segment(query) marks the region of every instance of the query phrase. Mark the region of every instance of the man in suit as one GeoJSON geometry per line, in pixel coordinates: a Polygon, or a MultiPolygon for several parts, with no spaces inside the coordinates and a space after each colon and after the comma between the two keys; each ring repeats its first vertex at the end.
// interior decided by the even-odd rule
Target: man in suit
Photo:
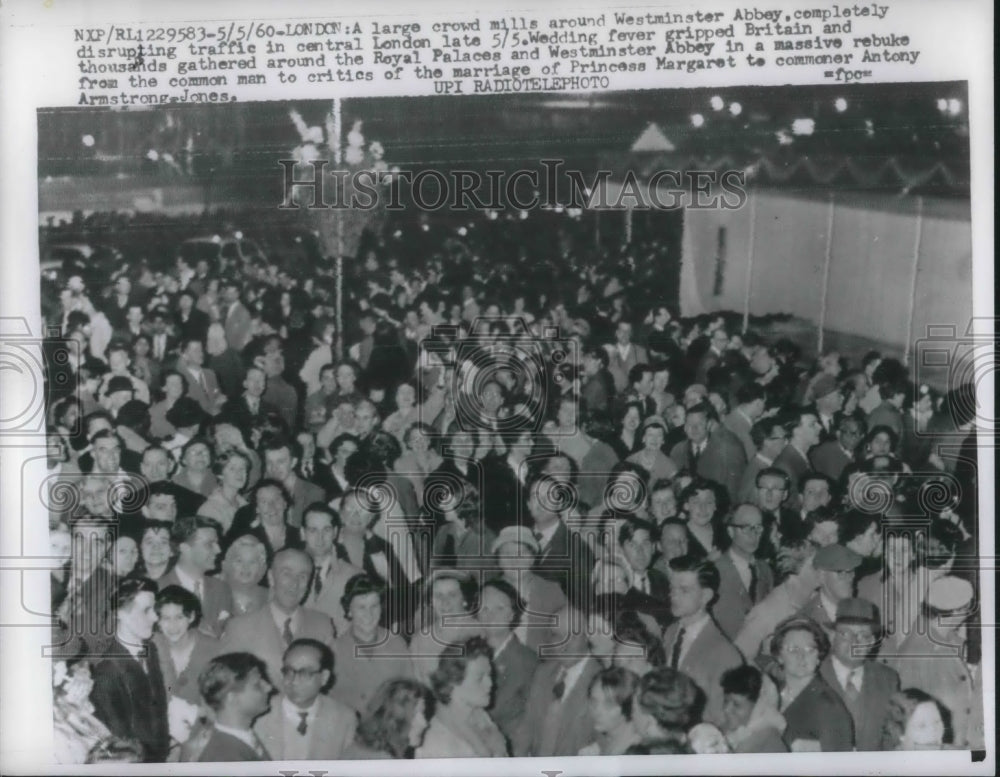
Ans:
{"type": "Polygon", "coordinates": [[[619,405],[622,409],[627,403],[636,402],[643,408],[643,417],[648,418],[656,414],[656,403],[651,394],[654,388],[653,381],[655,371],[653,367],[646,363],[639,363],[628,369],[628,390],[619,405]]]}
{"type": "Polygon", "coordinates": [[[618,324],[616,331],[616,343],[605,347],[609,356],[608,369],[613,379],[616,393],[623,394],[628,388],[628,374],[630,369],[637,364],[644,363],[649,363],[648,353],[644,347],[632,343],[632,324],[623,321],[618,324]]]}
{"type": "Polygon", "coordinates": [[[656,528],[652,523],[636,518],[628,518],[618,526],[618,542],[623,555],[631,570],[631,586],[625,595],[625,604],[629,609],[652,616],[662,629],[672,620],[669,602],[669,584],[667,575],[651,566],[655,548],[656,528]]]}
{"type": "Polygon", "coordinates": [[[796,615],[810,618],[824,629],[832,639],[837,610],[840,602],[853,597],[855,572],[863,559],[857,554],[840,544],[831,544],[817,550],[812,563],[818,575],[819,587],[796,615]]]}
{"type": "Polygon", "coordinates": [[[483,630],[485,638],[494,651],[495,688],[493,705],[488,712],[507,738],[513,740],[527,704],[538,659],[536,653],[524,645],[514,632],[523,613],[524,608],[516,589],[504,579],[498,578],[486,582],[480,591],[477,618],[483,630]]]}
{"type": "Polygon", "coordinates": [[[158,581],[161,589],[169,585],[179,585],[194,594],[200,601],[202,608],[201,631],[216,638],[221,632],[225,621],[235,610],[232,594],[228,584],[219,578],[208,575],[216,569],[218,556],[221,552],[220,540],[223,532],[221,527],[215,519],[198,516],[184,516],[175,522],[171,531],[171,540],[177,554],[177,558],[171,570],[158,581]]]}
{"type": "Polygon", "coordinates": [[[227,621],[221,641],[222,652],[230,651],[240,646],[252,646],[254,654],[264,661],[270,677],[279,677],[282,665],[282,657],[288,645],[298,637],[309,637],[332,646],[334,635],[333,623],[328,615],[300,605],[309,589],[313,573],[313,559],[304,551],[292,548],[286,548],[275,553],[268,574],[271,596],[269,604],[256,612],[234,617],[227,621]]]}
{"type": "Polygon", "coordinates": [[[151,346],[150,357],[164,368],[174,360],[175,351],[178,345],[177,338],[169,329],[170,314],[166,308],[158,307],[150,314],[150,336],[151,346]]]}
{"type": "Polygon", "coordinates": [[[895,670],[874,659],[880,622],[878,607],[864,599],[850,598],[838,602],[830,654],[820,667],[820,675],[839,695],[853,718],[856,751],[880,751],[883,725],[888,714],[890,698],[900,687],[900,678],[895,670]]]}
{"type": "Polygon", "coordinates": [[[265,470],[264,477],[271,478],[281,483],[293,498],[286,517],[288,524],[297,528],[302,526],[302,518],[305,508],[311,504],[325,501],[325,493],[320,487],[301,478],[296,473],[295,468],[298,462],[298,443],[276,435],[266,442],[262,450],[265,470]]]}
{"type": "Polygon", "coordinates": [[[712,562],[689,555],[673,559],[670,563],[670,593],[671,613],[678,620],[664,631],[663,643],[667,653],[668,666],[690,676],[706,695],[707,700],[703,717],[706,722],[721,724],[723,700],[721,677],[727,671],[743,664],[742,656],[713,620],[709,608],[717,597],[720,585],[719,571],[712,562]]]}
{"type": "Polygon", "coordinates": [[[764,517],[766,527],[770,530],[776,530],[778,534],[777,538],[773,535],[768,535],[774,545],[780,544],[776,541],[782,534],[786,534],[802,521],[797,512],[784,506],[789,494],[789,478],[786,472],[774,467],[767,467],[758,472],[756,484],[756,495],[753,502],[761,511],[764,517]]]}
{"type": "Polygon", "coordinates": [[[167,711],[168,699],[155,646],[151,639],[157,616],[155,609],[156,584],[147,579],[131,579],[123,582],[116,591],[111,604],[115,620],[115,635],[93,667],[93,686],[90,696],[96,715],[115,736],[139,741],[144,749],[144,761],[148,763],[164,763],[169,751],[170,739],[167,711]]]}
{"type": "Polygon", "coordinates": [[[581,388],[581,398],[585,401],[588,412],[593,413],[608,414],[612,408],[612,403],[615,393],[614,379],[608,368],[610,355],[604,348],[594,347],[586,350],[583,355],[583,380],[581,388]]]}
{"type": "Polygon", "coordinates": [[[333,510],[322,501],[308,506],[304,512],[302,533],[306,551],[313,559],[315,573],[305,602],[306,606],[330,616],[338,635],[345,633],[350,628],[341,601],[348,580],[364,571],[339,557],[333,548],[339,526],[339,520],[333,510]]]}
{"type": "Polygon", "coordinates": [[[238,352],[243,350],[250,341],[252,335],[251,330],[251,317],[249,312],[240,300],[240,288],[238,282],[234,279],[226,279],[222,285],[222,294],[223,300],[222,313],[226,339],[230,347],[238,352]]]}
{"type": "Polygon", "coordinates": [[[893,376],[879,382],[878,391],[882,401],[877,407],[868,414],[867,421],[869,430],[881,425],[886,426],[893,430],[898,439],[902,437],[903,431],[903,422],[902,407],[910,388],[905,379],[898,376],[893,376]]]}
{"type": "Polygon", "coordinates": [[[220,390],[216,376],[212,370],[203,366],[205,358],[203,342],[198,338],[190,338],[181,342],[181,355],[177,361],[176,368],[188,381],[188,396],[198,402],[204,412],[213,417],[218,414],[226,401],[226,397],[220,390]]]}
{"type": "Polygon", "coordinates": [[[204,342],[206,338],[210,320],[209,316],[203,311],[195,307],[196,299],[195,294],[189,290],[185,289],[180,292],[177,298],[178,309],[175,320],[176,327],[182,342],[192,339],[198,339],[204,342]]]}
{"type": "Polygon", "coordinates": [[[544,757],[576,755],[584,747],[594,741],[595,733],[588,703],[589,683],[600,670],[600,663],[588,653],[586,619],[581,611],[569,603],[558,612],[540,662],[534,674],[527,704],[512,744],[513,755],[520,757],[544,757]]]}
{"type": "Polygon", "coordinates": [[[726,489],[732,502],[736,500],[746,462],[743,446],[739,439],[718,422],[716,410],[708,402],[702,401],[688,409],[684,427],[686,440],[675,445],[670,455],[679,469],[687,469],[702,477],[719,483],[726,489]]]}
{"type": "Polygon", "coordinates": [[[256,366],[251,366],[247,371],[243,381],[244,391],[240,396],[229,400],[224,405],[220,413],[220,417],[232,423],[242,431],[245,438],[250,438],[253,430],[269,413],[278,411],[276,406],[262,399],[267,386],[267,376],[261,368],[256,366]]]}
{"type": "Polygon", "coordinates": [[[821,428],[820,437],[820,443],[836,440],[836,418],[843,407],[844,398],[836,379],[828,373],[821,373],[812,385],[811,390],[813,401],[812,407],[815,412],[821,428]]]}
{"type": "Polygon", "coordinates": [[[335,760],[341,758],[345,750],[353,741],[357,725],[357,715],[353,709],[327,695],[335,680],[335,665],[333,652],[329,646],[314,639],[302,638],[293,641],[284,654],[281,671],[283,693],[271,701],[270,710],[256,721],[254,729],[273,760],[335,760]]]}
{"type": "Polygon", "coordinates": [[[532,522],[532,531],[539,548],[533,567],[536,574],[559,584],[568,597],[572,599],[584,596],[589,591],[590,575],[594,565],[594,555],[587,542],[567,526],[561,516],[562,506],[560,496],[564,485],[554,477],[542,474],[529,480],[526,487],[528,512],[532,522]]]}
{"type": "Polygon", "coordinates": [[[812,468],[837,482],[848,465],[854,461],[857,449],[867,430],[865,423],[854,415],[841,415],[837,417],[835,438],[819,444],[809,452],[809,460],[812,468]]]}
{"type": "Polygon", "coordinates": [[[814,412],[808,409],[799,409],[791,413],[783,424],[790,441],[774,461],[774,466],[784,471],[789,476],[790,495],[786,501],[786,506],[793,507],[792,500],[796,502],[801,478],[810,468],[808,453],[819,441],[821,427],[814,412]]]}
{"type": "Polygon", "coordinates": [[[253,363],[262,369],[267,377],[267,385],[262,399],[278,408],[279,413],[290,429],[297,428],[297,418],[299,411],[299,391],[284,379],[285,361],[281,339],[276,336],[271,336],[265,340],[263,353],[254,358],[253,363]]]}
{"type": "Polygon", "coordinates": [[[761,418],[765,409],[765,401],[766,393],[761,385],[752,382],[748,382],[741,385],[735,395],[736,407],[723,419],[723,425],[738,438],[743,445],[747,462],[752,462],[760,447],[754,440],[751,433],[753,427],[761,418]]]}
{"type": "Polygon", "coordinates": [[[748,462],[743,474],[738,495],[738,501],[752,503],[756,502],[757,494],[757,477],[764,469],[773,467],[773,462],[787,443],[787,434],[779,420],[772,418],[767,418],[759,421],[751,428],[750,435],[755,446],[756,452],[748,462]]]}
{"type": "Polygon", "coordinates": [[[729,342],[729,337],[724,326],[720,326],[711,333],[708,350],[700,358],[694,374],[695,382],[708,385],[709,380],[709,373],[711,369],[722,362],[729,342]]]}
{"type": "Polygon", "coordinates": [[[723,633],[731,640],[735,639],[748,612],[768,595],[773,587],[773,574],[769,564],[755,555],[765,530],[762,513],[755,505],[741,504],[734,511],[727,525],[727,534],[730,540],[730,547],[715,563],[719,573],[720,583],[718,599],[712,608],[712,614],[723,633]]]}
{"type": "Polygon", "coordinates": [[[207,741],[195,760],[202,762],[217,762],[268,761],[273,759],[253,729],[253,722],[268,710],[274,689],[264,663],[255,655],[245,652],[233,652],[220,655],[213,659],[199,677],[199,689],[205,702],[214,712],[214,722],[209,732],[207,741]]]}

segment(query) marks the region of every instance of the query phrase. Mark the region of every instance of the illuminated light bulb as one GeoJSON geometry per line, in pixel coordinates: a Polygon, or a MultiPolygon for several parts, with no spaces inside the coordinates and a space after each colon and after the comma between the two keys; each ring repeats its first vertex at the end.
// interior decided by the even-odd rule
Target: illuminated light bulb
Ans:
{"type": "Polygon", "coordinates": [[[705,119],[703,115],[699,113],[697,113],[690,116],[691,122],[694,127],[699,128],[703,126],[705,122],[705,119]]]}
{"type": "Polygon", "coordinates": [[[939,111],[944,112],[948,111],[948,101],[944,98],[939,98],[936,103],[939,111]]]}
{"type": "Polygon", "coordinates": [[[722,110],[724,106],[724,102],[721,96],[715,95],[710,100],[710,104],[713,110],[718,111],[722,110]]]}
{"type": "Polygon", "coordinates": [[[812,135],[815,129],[815,120],[808,118],[800,118],[793,121],[792,126],[792,132],[796,135],[812,135]]]}
{"type": "Polygon", "coordinates": [[[843,112],[847,109],[848,105],[846,99],[841,97],[842,98],[837,98],[834,102],[835,109],[839,112],[843,112]]]}
{"type": "Polygon", "coordinates": [[[93,147],[95,144],[95,140],[93,136],[88,134],[82,136],[81,140],[84,146],[88,147],[93,147]]]}
{"type": "Polygon", "coordinates": [[[734,102],[729,105],[729,110],[732,116],[739,116],[742,112],[742,105],[738,102],[734,102]]]}
{"type": "Polygon", "coordinates": [[[957,99],[953,98],[947,101],[947,106],[948,112],[952,115],[957,115],[962,112],[963,105],[961,101],[957,99]]]}

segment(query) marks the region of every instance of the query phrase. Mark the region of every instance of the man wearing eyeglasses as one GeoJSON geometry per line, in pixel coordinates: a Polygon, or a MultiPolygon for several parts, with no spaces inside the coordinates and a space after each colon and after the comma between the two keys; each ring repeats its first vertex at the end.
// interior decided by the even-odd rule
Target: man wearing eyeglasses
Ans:
{"type": "Polygon", "coordinates": [[[281,671],[283,693],[272,700],[270,711],[255,722],[255,730],[272,758],[276,760],[332,760],[341,758],[346,747],[353,741],[357,719],[354,710],[326,694],[335,682],[333,652],[327,645],[314,639],[302,638],[293,641],[283,655],[281,671]]]}
{"type": "Polygon", "coordinates": [[[773,573],[768,563],[755,555],[760,545],[764,530],[763,514],[755,505],[741,504],[733,512],[727,526],[728,548],[715,563],[720,575],[719,597],[712,609],[715,619],[723,633],[731,640],[736,638],[748,612],[768,595],[774,586],[773,573]]]}

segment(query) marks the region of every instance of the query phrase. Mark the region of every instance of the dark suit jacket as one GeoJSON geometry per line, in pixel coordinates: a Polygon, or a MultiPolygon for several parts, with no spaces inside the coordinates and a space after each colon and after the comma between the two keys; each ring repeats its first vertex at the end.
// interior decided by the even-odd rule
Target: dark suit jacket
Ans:
{"type": "Polygon", "coordinates": [[[236,538],[244,534],[251,534],[264,544],[269,565],[274,553],[284,548],[289,547],[304,549],[305,545],[300,532],[296,527],[286,526],[285,543],[280,547],[273,547],[265,528],[256,518],[254,514],[254,507],[251,503],[237,510],[232,524],[222,543],[224,553],[236,538]]]}
{"type": "Polygon", "coordinates": [[[832,662],[832,658],[828,656],[820,668],[820,674],[827,683],[839,696],[850,713],[854,722],[855,748],[859,751],[881,751],[882,728],[889,710],[889,702],[891,695],[900,689],[900,678],[895,670],[877,661],[865,661],[862,677],[860,697],[853,703],[848,701],[843,687],[838,680],[832,662]]]}
{"type": "Polygon", "coordinates": [[[756,598],[752,599],[727,551],[714,563],[720,574],[720,585],[718,599],[712,607],[712,614],[723,633],[731,640],[735,639],[747,614],[753,606],[761,602],[774,587],[773,573],[767,562],[756,558],[753,563],[756,569],[757,579],[756,598]]]}
{"type": "Polygon", "coordinates": [[[578,597],[589,590],[591,575],[594,565],[593,551],[585,540],[567,527],[561,520],[559,525],[548,544],[536,558],[533,570],[536,574],[559,584],[568,597],[578,597]]]}
{"type": "Polygon", "coordinates": [[[219,416],[221,419],[232,422],[249,438],[251,429],[269,412],[279,413],[278,408],[270,403],[260,400],[257,413],[251,412],[244,395],[240,394],[239,396],[229,399],[223,406],[219,416]]]}
{"type": "Polygon", "coordinates": [[[178,674],[170,657],[166,641],[161,633],[154,634],[153,640],[157,647],[161,669],[167,694],[176,696],[196,705],[201,704],[202,700],[198,686],[198,678],[201,672],[218,652],[218,641],[199,631],[194,633],[196,641],[187,666],[178,674]]]}
{"type": "MultiPolygon", "coordinates": [[[[723,693],[720,683],[722,675],[728,670],[742,665],[744,661],[739,651],[722,632],[711,618],[690,645],[684,648],[684,653],[678,669],[692,678],[705,694],[707,698],[703,719],[717,724],[722,722],[723,693]]],[[[675,622],[664,632],[663,643],[669,661],[680,627],[679,622],[675,622]]]]}
{"type": "Polygon", "coordinates": [[[508,739],[512,740],[524,715],[532,684],[532,679],[538,663],[537,654],[522,644],[516,635],[511,635],[510,640],[500,653],[494,657],[495,683],[493,704],[489,711],[494,721],[508,739]]]}
{"type": "Polygon", "coordinates": [[[147,643],[148,654],[146,658],[147,671],[143,670],[142,665],[129,655],[124,645],[115,638],[110,644],[104,655],[92,668],[93,686],[90,696],[96,715],[116,736],[138,740],[144,746],[144,762],[159,763],[166,761],[170,742],[167,712],[167,696],[156,647],[151,641],[147,643]]]}
{"type": "Polygon", "coordinates": [[[790,478],[789,495],[785,505],[797,505],[799,500],[799,487],[801,478],[809,471],[810,463],[807,457],[802,455],[790,442],[775,459],[773,466],[784,471],[790,478]]]}
{"type": "Polygon", "coordinates": [[[513,741],[513,755],[521,757],[531,757],[572,756],[595,739],[595,734],[587,700],[590,681],[600,670],[600,665],[594,658],[588,658],[583,672],[561,701],[556,700],[553,690],[560,664],[554,660],[547,660],[539,663],[533,677],[531,689],[521,722],[513,741]]]}
{"type": "Polygon", "coordinates": [[[614,379],[608,370],[601,368],[598,373],[584,381],[581,387],[581,395],[585,402],[589,412],[606,413],[610,411],[615,392],[614,379]]]}
{"type": "Polygon", "coordinates": [[[670,610],[669,591],[669,580],[666,574],[660,570],[651,566],[646,572],[650,590],[648,594],[640,591],[634,587],[629,589],[624,596],[624,606],[638,613],[648,614],[657,621],[661,630],[667,627],[674,620],[670,610]]]}
{"type": "Polygon", "coordinates": [[[722,424],[739,439],[743,445],[746,459],[749,462],[753,461],[756,455],[757,447],[753,442],[750,432],[752,427],[751,422],[740,412],[733,410],[723,419],[722,424]]]}
{"type": "Polygon", "coordinates": [[[175,316],[175,323],[182,342],[188,338],[197,338],[203,341],[206,339],[208,328],[211,322],[209,316],[203,311],[193,307],[186,322],[182,320],[180,313],[175,316]]]}
{"type": "Polygon", "coordinates": [[[783,714],[788,724],[782,737],[790,749],[796,739],[819,740],[823,752],[837,752],[852,751],[854,744],[853,722],[851,715],[836,692],[817,674],[784,711],[783,714]]]}
{"type": "Polygon", "coordinates": [[[835,439],[823,443],[811,449],[808,456],[811,465],[814,470],[831,478],[838,482],[844,469],[852,460],[835,439]]]}
{"type": "Polygon", "coordinates": [[[231,398],[239,396],[243,390],[243,383],[245,378],[246,370],[239,353],[232,348],[228,348],[220,354],[207,356],[206,365],[215,372],[221,389],[226,396],[231,398]]]}
{"type": "MultiPolygon", "coordinates": [[[[724,486],[731,500],[735,501],[738,497],[742,476],[747,463],[742,443],[735,435],[719,423],[710,435],[705,448],[697,459],[697,475],[712,480],[724,486]]],[[[686,440],[675,445],[671,452],[671,457],[679,469],[691,469],[691,443],[686,440]]]]}
{"type": "MultiPolygon", "coordinates": [[[[226,618],[235,613],[235,607],[229,585],[224,581],[215,577],[205,576],[203,584],[202,618],[199,629],[212,637],[218,637],[222,630],[222,626],[226,618]]],[[[180,579],[177,574],[175,569],[172,568],[156,582],[161,591],[168,585],[181,585],[180,579]]]]}
{"type": "Polygon", "coordinates": [[[268,753],[260,755],[252,748],[242,741],[229,734],[213,729],[211,736],[196,760],[200,762],[228,762],[261,761],[271,760],[268,753]]]}

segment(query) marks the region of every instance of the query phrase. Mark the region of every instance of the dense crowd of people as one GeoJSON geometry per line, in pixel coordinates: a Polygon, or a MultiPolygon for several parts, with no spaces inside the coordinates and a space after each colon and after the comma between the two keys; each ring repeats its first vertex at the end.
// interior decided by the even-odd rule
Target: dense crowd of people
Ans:
{"type": "Polygon", "coordinates": [[[343,332],[337,331],[331,268],[224,255],[159,267],[131,254],[102,279],[63,276],[47,302],[59,334],[47,342],[49,513],[53,552],[67,562],[51,576],[57,652],[53,679],[57,757],[69,763],[864,751],[985,747],[978,613],[975,401],[968,385],[939,394],[891,357],[824,352],[809,361],[793,343],[737,328],[726,314],[679,320],[657,278],[670,253],[655,238],[611,252],[594,245],[567,224],[487,217],[458,231],[423,222],[390,225],[363,243],[343,282],[343,332]]]}

